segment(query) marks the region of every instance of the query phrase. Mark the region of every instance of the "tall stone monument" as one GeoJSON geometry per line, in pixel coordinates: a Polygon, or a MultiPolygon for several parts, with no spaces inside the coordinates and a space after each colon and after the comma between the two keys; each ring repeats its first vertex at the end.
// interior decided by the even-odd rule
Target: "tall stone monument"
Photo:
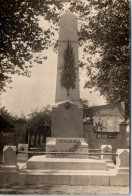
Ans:
{"type": "MultiPolygon", "coordinates": [[[[83,137],[83,108],[80,100],[79,79],[78,51],[78,43],[77,18],[73,13],[67,12],[61,16],[60,21],[59,37],[58,44],[58,60],[57,73],[56,90],[55,103],[52,108],[51,129],[51,138],[47,138],[46,143],[46,151],[49,152],[78,152],[88,152],[88,145],[85,141],[83,137]]],[[[67,155],[68,157],[83,158],[87,158],[87,155],[67,155]]],[[[46,157],[53,157],[55,156],[50,154],[46,157]]]]}
{"type": "Polygon", "coordinates": [[[83,108],[80,101],[79,78],[78,52],[78,38],[77,33],[78,35],[77,26],[77,17],[73,14],[69,12],[67,12],[61,16],[60,21],[59,37],[58,44],[58,59],[57,74],[56,91],[55,104],[52,108],[52,120],[51,135],[52,137],[75,138],[82,138],[83,136],[83,108]]]}
{"type": "MultiPolygon", "coordinates": [[[[34,185],[38,184],[61,185],[79,186],[83,185],[104,186],[116,185],[121,186],[129,186],[129,149],[120,149],[119,148],[116,167],[110,160],[105,160],[106,156],[101,158],[101,160],[94,156],[88,158],[88,146],[83,137],[83,109],[80,102],[79,87],[79,77],[78,56],[77,33],[77,18],[73,14],[69,12],[61,16],[59,39],[58,43],[59,47],[58,56],[57,81],[56,88],[56,97],[52,112],[52,124],[51,137],[46,139],[46,155],[41,155],[33,156],[26,162],[27,168],[24,167],[17,171],[18,168],[16,164],[16,147],[12,146],[5,146],[3,153],[3,164],[0,168],[0,184],[23,184],[34,185]]],[[[106,150],[106,147],[102,149],[106,150]]]]}
{"type": "MultiPolygon", "coordinates": [[[[80,102],[79,87],[79,78],[78,55],[77,32],[77,20],[76,16],[69,12],[61,16],[60,25],[59,37],[58,44],[59,45],[58,52],[58,61],[57,74],[56,93],[55,104],[52,109],[51,133],[51,137],[46,138],[46,155],[34,156],[30,158],[27,162],[27,184],[40,184],[44,183],[49,184],[81,185],[110,185],[112,180],[119,181],[120,176],[116,176],[117,172],[113,173],[114,169],[112,164],[108,169],[107,162],[103,159],[99,159],[96,157],[88,157],[88,145],[83,137],[83,109],[80,102]],[[109,171],[111,166],[113,168],[109,171]]],[[[129,153],[124,153],[125,155],[129,153]]]]}

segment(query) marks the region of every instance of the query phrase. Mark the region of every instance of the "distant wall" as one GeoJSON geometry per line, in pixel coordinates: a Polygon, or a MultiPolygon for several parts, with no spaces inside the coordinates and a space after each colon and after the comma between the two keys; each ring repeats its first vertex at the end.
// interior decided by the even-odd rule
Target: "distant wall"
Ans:
{"type": "Polygon", "coordinates": [[[116,103],[105,105],[92,107],[93,117],[93,121],[94,125],[99,122],[102,124],[103,124],[103,131],[108,132],[119,132],[119,124],[123,121],[125,120],[125,103],[123,102],[118,102],[120,103],[116,103]]]}
{"type": "Polygon", "coordinates": [[[112,146],[112,150],[115,151],[118,149],[122,149],[131,147],[129,145],[129,132],[127,132],[128,126],[129,126],[128,123],[125,123],[125,125],[119,125],[119,134],[118,134],[116,139],[100,139],[96,137],[96,133],[93,132],[93,129],[91,124],[84,123],[84,138],[86,138],[88,142],[89,148],[100,149],[101,147],[101,145],[110,145],[112,146]]]}
{"type": "MultiPolygon", "coordinates": [[[[129,148],[129,126],[129,122],[124,121],[125,119],[125,105],[123,102],[121,103],[112,104],[101,106],[92,107],[93,113],[93,123],[89,121],[86,120],[84,123],[84,129],[83,127],[84,133],[84,138],[86,138],[88,142],[89,146],[89,148],[96,148],[100,149],[101,147],[101,145],[110,145],[112,146],[112,150],[115,151],[120,148],[129,148]],[[117,132],[120,134],[118,134],[116,139],[100,139],[96,137],[95,129],[95,124],[97,123],[100,122],[103,124],[104,128],[102,131],[103,132],[117,132]]],[[[101,130],[96,130],[96,131],[100,131],[101,130]]]]}

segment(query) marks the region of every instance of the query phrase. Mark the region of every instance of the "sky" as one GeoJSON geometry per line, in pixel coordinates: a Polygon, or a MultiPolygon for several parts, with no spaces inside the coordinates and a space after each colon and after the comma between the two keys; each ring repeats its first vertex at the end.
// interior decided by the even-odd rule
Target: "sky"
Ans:
{"type": "MultiPolygon", "coordinates": [[[[41,64],[34,63],[33,67],[31,70],[31,78],[20,76],[14,75],[12,79],[13,79],[13,83],[11,84],[12,88],[12,89],[8,88],[7,87],[6,92],[1,95],[1,107],[5,106],[8,111],[14,114],[21,115],[22,111],[26,116],[29,114],[36,108],[41,109],[43,106],[50,105],[54,104],[55,100],[56,81],[57,69],[57,54],[53,53],[51,49],[48,52],[48,59],[41,64]]],[[[80,69],[80,76],[79,74],[80,82],[80,97],[88,100],[89,105],[103,105],[106,103],[104,98],[101,96],[99,96],[99,92],[94,92],[94,90],[84,89],[84,85],[86,80],[87,80],[86,72],[85,68],[84,70],[80,69]]]]}
{"type": "MultiPolygon", "coordinates": [[[[53,52],[53,46],[51,46],[48,50],[47,52],[43,51],[42,52],[38,54],[34,54],[34,58],[38,55],[39,57],[43,57],[47,54],[47,60],[43,60],[43,64],[38,64],[35,62],[33,62],[33,67],[31,70],[31,76],[30,78],[22,76],[14,75],[12,77],[13,82],[11,84],[12,88],[6,88],[6,92],[2,93],[0,100],[0,107],[1,107],[5,106],[8,111],[19,116],[23,113],[24,113],[26,117],[37,108],[40,109],[44,106],[54,104],[55,100],[56,83],[57,67],[57,54],[53,52]]],[[[80,81],[80,98],[87,99],[90,106],[95,105],[102,105],[106,104],[106,100],[101,96],[100,97],[99,92],[94,92],[94,89],[84,89],[84,85],[88,78],[87,79],[86,69],[84,68],[85,69],[80,68],[80,73],[79,77],[80,81]]],[[[49,23],[40,18],[40,26],[44,29],[47,25],[47,29],[50,25],[49,23]]],[[[79,61],[82,57],[82,48],[79,48],[79,61]]],[[[57,40],[59,32],[55,32],[55,34],[54,39],[57,40]]]]}

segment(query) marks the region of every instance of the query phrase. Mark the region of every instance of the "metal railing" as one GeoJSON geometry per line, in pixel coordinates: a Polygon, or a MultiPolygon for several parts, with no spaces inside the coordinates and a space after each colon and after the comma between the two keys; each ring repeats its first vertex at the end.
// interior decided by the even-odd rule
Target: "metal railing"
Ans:
{"type": "MultiPolygon", "coordinates": [[[[29,151],[17,151],[17,153],[30,154],[36,154],[41,155],[52,154],[53,155],[57,154],[61,154],[76,155],[116,155],[116,156],[119,154],[115,153],[89,153],[75,152],[43,152],[29,151]]],[[[97,150],[96,148],[95,152],[97,150]]],[[[99,151],[101,151],[100,149],[99,151]]]]}

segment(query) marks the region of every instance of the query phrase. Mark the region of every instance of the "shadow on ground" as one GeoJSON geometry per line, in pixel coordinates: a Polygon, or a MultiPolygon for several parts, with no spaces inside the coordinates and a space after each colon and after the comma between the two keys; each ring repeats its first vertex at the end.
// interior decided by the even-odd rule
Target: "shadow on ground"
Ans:
{"type": "Polygon", "coordinates": [[[74,195],[85,194],[85,195],[88,194],[129,194],[129,187],[113,186],[77,186],[59,185],[34,185],[18,186],[10,185],[12,186],[6,185],[4,186],[0,186],[0,194],[55,194],[53,195],[66,194],[74,195]]]}

